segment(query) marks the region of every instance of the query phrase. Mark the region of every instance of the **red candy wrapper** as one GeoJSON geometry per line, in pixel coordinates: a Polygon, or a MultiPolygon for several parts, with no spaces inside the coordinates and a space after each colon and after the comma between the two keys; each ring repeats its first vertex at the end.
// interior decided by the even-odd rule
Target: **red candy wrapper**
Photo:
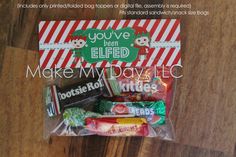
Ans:
{"type": "Polygon", "coordinates": [[[86,129],[98,135],[107,136],[148,136],[149,134],[149,128],[147,122],[145,118],[119,118],[109,117],[106,117],[102,118],[86,118],[85,121],[86,125],[86,129]]]}

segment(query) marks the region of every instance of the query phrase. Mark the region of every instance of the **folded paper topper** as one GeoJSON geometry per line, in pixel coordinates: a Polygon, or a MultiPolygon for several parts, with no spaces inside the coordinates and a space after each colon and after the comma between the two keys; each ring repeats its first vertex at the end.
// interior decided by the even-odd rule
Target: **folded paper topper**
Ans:
{"type": "Polygon", "coordinates": [[[53,68],[60,68],[101,67],[101,68],[113,65],[124,67],[139,67],[160,66],[164,65],[167,66],[171,66],[175,64],[181,64],[180,51],[180,21],[176,19],[138,19],[134,20],[83,20],[69,21],[71,20],[63,21],[41,21],[39,24],[39,42],[40,66],[42,69],[53,68]]]}

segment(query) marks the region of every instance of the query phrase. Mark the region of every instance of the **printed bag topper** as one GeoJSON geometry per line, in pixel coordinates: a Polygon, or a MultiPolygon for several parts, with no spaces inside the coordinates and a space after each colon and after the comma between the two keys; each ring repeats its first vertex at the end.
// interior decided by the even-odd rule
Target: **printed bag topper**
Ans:
{"type": "Polygon", "coordinates": [[[113,66],[115,65],[123,67],[139,67],[162,66],[162,65],[169,66],[176,64],[181,64],[180,51],[180,21],[176,19],[138,19],[136,20],[92,20],[60,21],[41,21],[39,24],[39,43],[40,63],[41,69],[50,68],[65,68],[96,67],[101,67],[101,68],[113,66]]]}

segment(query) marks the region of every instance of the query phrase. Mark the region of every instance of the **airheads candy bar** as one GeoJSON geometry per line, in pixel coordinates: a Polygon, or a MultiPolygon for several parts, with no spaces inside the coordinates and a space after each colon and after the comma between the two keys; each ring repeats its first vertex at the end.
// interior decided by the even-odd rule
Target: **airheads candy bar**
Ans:
{"type": "Polygon", "coordinates": [[[102,95],[102,93],[106,92],[106,88],[102,80],[100,79],[90,79],[88,78],[83,81],[78,83],[63,87],[59,87],[55,85],[47,87],[46,90],[46,104],[48,115],[51,117],[60,114],[65,108],[72,107],[79,105],[82,105],[86,100],[86,104],[88,102],[95,101],[98,96],[102,95]]]}
{"type": "Polygon", "coordinates": [[[97,106],[96,108],[99,113],[107,115],[133,115],[139,117],[145,117],[150,124],[155,127],[161,125],[165,123],[166,109],[166,107],[164,101],[160,100],[162,101],[147,102],[143,101],[135,102],[114,102],[106,100],[101,100],[97,106]]]}
{"type": "Polygon", "coordinates": [[[85,120],[86,126],[85,126],[89,131],[93,132],[98,135],[109,136],[148,136],[149,134],[149,128],[147,122],[145,118],[114,118],[108,117],[106,118],[86,118],[85,120]]]}

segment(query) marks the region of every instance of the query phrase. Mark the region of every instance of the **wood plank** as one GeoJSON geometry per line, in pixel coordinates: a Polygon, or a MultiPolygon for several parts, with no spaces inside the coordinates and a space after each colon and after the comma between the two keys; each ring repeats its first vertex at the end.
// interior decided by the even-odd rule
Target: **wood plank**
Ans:
{"type": "MultiPolygon", "coordinates": [[[[198,16],[175,16],[181,19],[182,58],[184,68],[182,72],[184,76],[179,82],[177,86],[177,92],[173,114],[172,116],[176,130],[177,141],[181,143],[196,146],[233,153],[236,137],[236,125],[235,121],[236,117],[236,84],[236,63],[235,65],[236,56],[234,49],[236,46],[236,31],[234,30],[235,20],[234,12],[235,8],[230,6],[236,1],[228,1],[223,3],[220,1],[214,1],[214,3],[210,1],[191,1],[193,8],[201,10],[210,10],[210,15],[206,17],[198,16]]],[[[165,0],[164,3],[189,3],[186,1],[171,1],[165,0]]],[[[167,16],[163,18],[168,18],[171,16],[167,16]]]]}
{"type": "Polygon", "coordinates": [[[101,137],[97,136],[83,137],[52,137],[48,140],[43,139],[43,110],[42,95],[43,81],[40,77],[31,78],[33,77],[26,78],[25,76],[27,65],[30,65],[32,69],[37,66],[38,60],[38,53],[36,52],[17,48],[7,47],[3,64],[2,74],[0,78],[1,82],[0,87],[0,108],[1,106],[0,115],[1,122],[0,129],[0,153],[5,157],[15,157],[22,156],[27,157],[36,156],[34,157],[43,156],[72,157],[76,156],[87,157],[94,156],[105,157],[136,157],[134,156],[145,157],[153,156],[170,157],[174,156],[177,157],[229,157],[222,152],[199,148],[165,141],[161,141],[154,138],[149,138],[131,137],[127,138],[123,137],[101,137]]]}
{"type": "MultiPolygon", "coordinates": [[[[10,23],[11,25],[9,31],[8,45],[11,46],[28,49],[35,50],[39,49],[38,48],[38,24],[40,20],[52,20],[85,19],[93,19],[95,15],[95,8],[94,10],[90,9],[62,9],[58,8],[54,9],[47,9],[43,8],[45,9],[13,9],[12,18],[10,23]]],[[[50,0],[43,2],[46,4],[67,4],[65,3],[72,4],[76,3],[80,4],[85,2],[79,2],[75,0],[65,1],[58,2],[57,0],[50,0]]],[[[33,3],[36,4],[40,4],[41,2],[37,0],[27,1],[20,0],[16,1],[13,1],[11,7],[17,8],[16,7],[17,3],[25,4],[29,4],[33,3]]],[[[91,4],[95,4],[96,0],[89,0],[85,3],[91,4]]]]}
{"type": "MultiPolygon", "coordinates": [[[[176,131],[176,141],[181,143],[224,151],[231,153],[233,152],[236,138],[235,132],[236,126],[234,122],[236,118],[236,92],[235,94],[236,87],[234,83],[236,80],[236,67],[235,62],[236,56],[233,49],[235,47],[236,37],[236,33],[234,30],[232,22],[236,22],[232,5],[234,1],[227,1],[226,3],[222,3],[219,1],[212,2],[198,1],[191,2],[193,8],[203,10],[205,9],[210,11],[210,16],[205,17],[199,16],[189,17],[191,16],[163,16],[163,18],[180,18],[181,20],[182,57],[184,67],[182,73],[184,77],[178,81],[175,105],[172,114],[173,123],[176,131]]],[[[174,4],[189,3],[189,1],[183,0],[182,1],[164,0],[162,4],[174,4]]],[[[153,3],[149,1],[142,1],[140,4],[153,3]]],[[[127,16],[131,18],[140,18],[141,16],[127,16]]],[[[129,0],[130,4],[135,2],[133,0],[129,0]]],[[[149,18],[151,16],[145,16],[149,18]]]]}
{"type": "Polygon", "coordinates": [[[2,65],[2,64],[4,56],[5,49],[7,41],[7,34],[6,30],[8,29],[9,25],[7,24],[0,24],[0,35],[1,33],[0,40],[0,73],[1,75],[2,65]]]}
{"type": "MultiPolygon", "coordinates": [[[[37,25],[38,21],[38,17],[40,13],[40,10],[36,9],[17,9],[17,5],[18,3],[23,4],[39,4],[40,2],[36,0],[28,1],[26,2],[22,0],[18,0],[16,1],[12,1],[10,7],[13,8],[12,11],[12,15],[10,19],[10,27],[8,31],[8,45],[15,46],[21,48],[28,48],[29,46],[32,42],[32,34],[37,25]]],[[[36,37],[35,37],[36,39],[38,38],[36,37]]]]}
{"type": "Polygon", "coordinates": [[[7,0],[4,0],[0,1],[0,9],[1,7],[0,12],[0,32],[1,36],[0,37],[0,72],[1,74],[2,65],[5,49],[5,48],[7,41],[8,31],[7,31],[9,28],[10,27],[9,20],[11,16],[11,13],[9,12],[11,4],[11,2],[10,4],[7,0]]]}

